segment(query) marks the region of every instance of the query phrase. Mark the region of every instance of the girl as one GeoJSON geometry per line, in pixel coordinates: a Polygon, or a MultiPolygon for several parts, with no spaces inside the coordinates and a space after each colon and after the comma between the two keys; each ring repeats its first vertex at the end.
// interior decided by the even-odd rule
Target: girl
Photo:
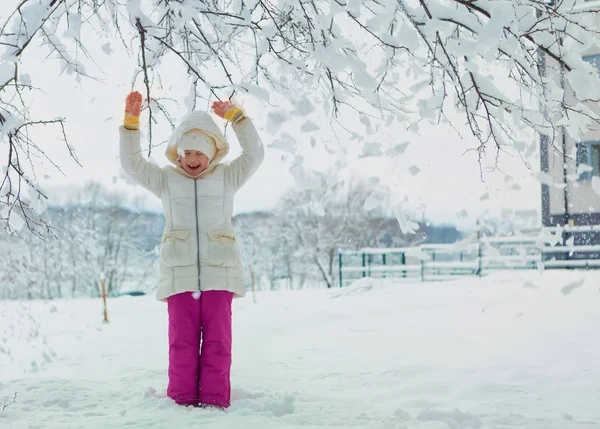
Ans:
{"type": "Polygon", "coordinates": [[[127,96],[124,123],[120,128],[120,158],[123,169],[134,181],[161,199],[166,222],[160,248],[160,276],[156,299],[167,302],[169,342],[169,358],[167,395],[180,405],[216,406],[224,409],[230,406],[231,328],[231,310],[232,298],[245,296],[241,255],[231,223],[234,195],[254,173],[265,158],[263,145],[251,121],[240,108],[227,101],[213,102],[212,109],[216,115],[230,122],[243,151],[241,155],[228,165],[220,163],[228,152],[229,146],[219,128],[207,112],[195,111],[187,115],[175,130],[166,150],[166,155],[172,165],[162,168],[143,158],[140,146],[139,118],[142,100],[140,92],[132,92],[127,96]]]}

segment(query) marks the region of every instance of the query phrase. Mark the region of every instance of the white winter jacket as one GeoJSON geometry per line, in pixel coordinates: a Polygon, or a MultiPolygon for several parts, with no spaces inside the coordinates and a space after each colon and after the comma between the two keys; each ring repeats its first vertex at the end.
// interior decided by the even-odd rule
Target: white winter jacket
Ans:
{"type": "Polygon", "coordinates": [[[175,131],[167,152],[167,157],[174,165],[161,168],[142,157],[140,145],[140,132],[120,127],[120,152],[121,164],[125,172],[140,185],[161,199],[166,222],[160,249],[160,276],[156,297],[162,301],[175,294],[187,291],[227,290],[240,297],[245,295],[241,254],[231,222],[234,195],[258,168],[264,157],[263,145],[250,118],[232,127],[244,152],[228,166],[220,163],[227,153],[229,146],[215,122],[206,112],[191,112],[175,131]],[[176,144],[183,134],[193,128],[201,129],[215,139],[217,147],[216,155],[198,179],[191,178],[177,163],[176,144]]]}

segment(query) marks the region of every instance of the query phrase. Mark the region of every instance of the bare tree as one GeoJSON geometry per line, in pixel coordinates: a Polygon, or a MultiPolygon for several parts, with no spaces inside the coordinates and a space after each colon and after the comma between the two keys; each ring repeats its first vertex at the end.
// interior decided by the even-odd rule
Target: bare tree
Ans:
{"type": "Polygon", "coordinates": [[[282,225],[280,237],[294,238],[298,244],[297,259],[309,261],[318,272],[321,280],[329,287],[333,286],[335,279],[335,263],[339,248],[351,248],[356,249],[375,245],[384,228],[391,221],[382,208],[366,211],[365,202],[375,190],[377,183],[351,178],[345,180],[331,173],[314,175],[317,179],[309,189],[292,189],[283,198],[278,208],[279,215],[282,225]]]}
{"type": "Polygon", "coordinates": [[[280,280],[287,280],[292,286],[295,282],[295,272],[285,262],[291,258],[295,248],[289,241],[289,237],[281,233],[282,227],[282,219],[274,213],[260,212],[237,215],[234,219],[234,224],[246,263],[253,268],[258,288],[266,283],[270,289],[276,289],[280,280]]]}
{"type": "MultiPolygon", "coordinates": [[[[87,67],[104,66],[95,62],[91,51],[98,34],[122,41],[123,49],[138,59],[139,69],[131,84],[143,81],[150,138],[158,119],[173,123],[164,104],[151,90],[153,82],[159,82],[163,71],[180,70],[192,84],[190,107],[200,98],[227,98],[241,90],[265,98],[277,109],[276,119],[308,115],[320,106],[335,119],[358,116],[369,133],[379,124],[399,121],[410,128],[424,120],[443,121],[452,117],[448,112],[461,112],[471,134],[479,140],[480,154],[490,145],[498,151],[518,138],[523,126],[553,138],[561,124],[568,120],[573,126],[568,130],[575,135],[600,118],[582,103],[599,101],[600,85],[591,67],[582,60],[581,53],[598,39],[599,5],[581,0],[418,0],[292,0],[280,3],[259,0],[252,2],[161,0],[130,1],[106,0],[4,0],[0,20],[0,46],[5,50],[0,56],[0,142],[7,147],[0,185],[0,219],[7,221],[8,233],[20,223],[42,232],[48,227],[35,210],[37,198],[46,199],[36,182],[31,159],[45,156],[42,142],[32,140],[28,131],[38,127],[55,128],[74,159],[76,155],[68,140],[62,119],[30,117],[26,106],[36,88],[21,61],[35,45],[43,44],[75,78],[93,78],[87,67]],[[564,97],[565,86],[590,89],[576,92],[573,101],[564,97]],[[546,65],[564,76],[560,83],[546,75],[546,65]]],[[[349,129],[355,140],[364,141],[363,134],[349,129]]]]}
{"type": "Polygon", "coordinates": [[[104,272],[108,294],[115,297],[126,287],[150,292],[156,283],[154,277],[158,255],[152,251],[158,242],[157,231],[161,230],[160,214],[129,210],[123,207],[122,195],[112,193],[94,183],[85,186],[77,193],[73,193],[68,201],[60,207],[49,207],[47,215],[54,225],[55,237],[46,237],[42,240],[26,229],[20,237],[0,235],[0,290],[0,299],[30,299],[37,298],[52,299],[99,295],[98,281],[104,272]]]}

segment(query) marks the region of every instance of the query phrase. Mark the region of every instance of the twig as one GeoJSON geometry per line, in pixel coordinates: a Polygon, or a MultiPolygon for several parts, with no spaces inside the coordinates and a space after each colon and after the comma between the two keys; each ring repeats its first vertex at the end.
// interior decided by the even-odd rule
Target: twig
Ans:
{"type": "Polygon", "coordinates": [[[11,402],[6,402],[8,401],[8,397],[5,397],[4,402],[2,409],[2,410],[0,413],[1,416],[7,408],[12,405],[16,402],[17,395],[16,391],[11,402]]]}
{"type": "MultiPolygon", "coordinates": [[[[146,58],[145,37],[146,31],[143,26],[139,18],[136,18],[136,26],[140,35],[141,47],[142,61],[142,65],[144,76],[144,82],[146,89],[146,99],[148,104],[149,118],[149,141],[152,142],[152,119],[153,121],[152,113],[151,100],[148,74],[148,70],[146,58]]],[[[152,146],[149,144],[148,151],[148,157],[150,157],[151,153],[152,146]]]]}

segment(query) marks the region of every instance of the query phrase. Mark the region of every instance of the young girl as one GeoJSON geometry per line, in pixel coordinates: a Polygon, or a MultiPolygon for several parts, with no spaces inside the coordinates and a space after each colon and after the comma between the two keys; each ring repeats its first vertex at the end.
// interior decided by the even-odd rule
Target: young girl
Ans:
{"type": "Polygon", "coordinates": [[[230,406],[231,328],[231,310],[232,298],[245,296],[241,255],[231,223],[234,195],[258,168],[264,157],[263,145],[251,121],[240,108],[227,101],[213,103],[212,108],[215,114],[231,123],[243,151],[241,155],[228,165],[220,163],[228,152],[229,146],[219,128],[207,112],[195,111],[187,115],[176,129],[166,150],[166,156],[173,165],[161,168],[143,158],[140,146],[139,119],[142,97],[138,91],[127,95],[124,123],[120,128],[120,158],[123,169],[134,180],[161,200],[166,222],[160,249],[160,277],[156,299],[167,302],[169,342],[168,394],[177,404],[188,405],[215,406],[225,409],[230,406]]]}

